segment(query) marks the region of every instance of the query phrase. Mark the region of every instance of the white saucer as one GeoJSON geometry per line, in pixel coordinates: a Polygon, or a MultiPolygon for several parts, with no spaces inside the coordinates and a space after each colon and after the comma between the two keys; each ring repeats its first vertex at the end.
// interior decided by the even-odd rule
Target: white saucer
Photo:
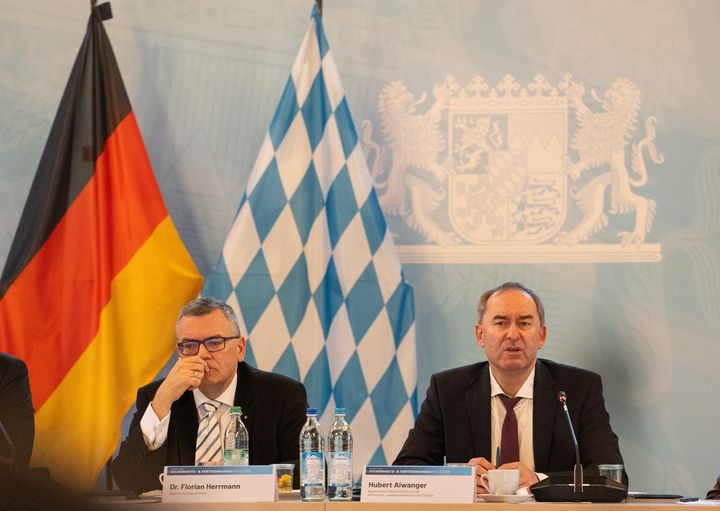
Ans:
{"type": "Polygon", "coordinates": [[[476,496],[478,499],[486,502],[497,503],[503,502],[508,503],[517,503],[530,501],[534,499],[534,495],[494,495],[484,494],[476,496]]]}

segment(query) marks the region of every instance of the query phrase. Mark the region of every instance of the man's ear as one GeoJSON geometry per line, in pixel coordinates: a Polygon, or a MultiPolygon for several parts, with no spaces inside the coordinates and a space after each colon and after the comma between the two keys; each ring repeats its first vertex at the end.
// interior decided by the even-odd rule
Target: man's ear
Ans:
{"type": "Polygon", "coordinates": [[[243,362],[246,354],[246,339],[243,337],[241,335],[237,342],[238,356],[238,360],[239,362],[243,362]]]}
{"type": "Polygon", "coordinates": [[[540,349],[544,346],[546,338],[547,330],[546,326],[544,324],[541,328],[539,335],[540,335],[540,341],[538,344],[538,349],[540,349]]]}
{"type": "Polygon", "coordinates": [[[478,322],[475,326],[475,330],[476,340],[479,346],[483,348],[484,348],[484,344],[483,333],[482,325],[478,322]]]}

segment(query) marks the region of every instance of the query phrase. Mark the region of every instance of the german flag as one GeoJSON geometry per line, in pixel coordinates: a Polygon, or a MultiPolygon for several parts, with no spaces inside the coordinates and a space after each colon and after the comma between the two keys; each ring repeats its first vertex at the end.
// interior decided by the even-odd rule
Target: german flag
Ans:
{"type": "Polygon", "coordinates": [[[72,70],[17,229],[0,282],[0,349],[24,360],[28,365],[36,417],[36,436],[32,465],[50,467],[52,478],[77,489],[90,488],[118,443],[122,418],[134,401],[136,388],[152,379],[172,355],[175,317],[184,302],[196,296],[203,280],[179,236],[161,197],[108,37],[101,22],[110,17],[109,4],[92,7],[87,31],[72,70]]]}

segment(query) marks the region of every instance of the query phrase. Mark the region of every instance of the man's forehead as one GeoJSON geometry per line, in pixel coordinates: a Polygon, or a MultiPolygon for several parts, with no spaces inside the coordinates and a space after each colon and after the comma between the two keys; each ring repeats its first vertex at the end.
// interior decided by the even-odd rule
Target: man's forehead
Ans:
{"type": "Polygon", "coordinates": [[[180,319],[175,330],[179,337],[183,337],[192,335],[196,332],[206,333],[209,330],[218,330],[218,331],[209,332],[210,335],[223,333],[220,330],[231,326],[231,323],[220,310],[213,310],[210,313],[198,316],[186,316],[180,319]]]}
{"type": "Polygon", "coordinates": [[[488,316],[507,315],[512,314],[517,315],[537,317],[538,313],[537,306],[531,296],[527,293],[519,289],[509,289],[498,291],[489,297],[486,307],[486,313],[488,316]]]}

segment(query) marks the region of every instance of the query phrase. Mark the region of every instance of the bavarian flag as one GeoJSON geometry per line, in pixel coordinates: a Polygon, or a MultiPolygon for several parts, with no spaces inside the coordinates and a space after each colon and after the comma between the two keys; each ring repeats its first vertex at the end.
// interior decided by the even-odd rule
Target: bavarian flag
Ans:
{"type": "Polygon", "coordinates": [[[109,4],[92,7],[87,31],[62,98],[23,211],[0,282],[0,349],[24,360],[29,369],[33,402],[36,412],[36,433],[32,465],[51,467],[51,478],[77,489],[90,488],[118,443],[122,418],[134,401],[136,389],[154,378],[173,353],[174,320],[183,303],[197,295],[203,280],[179,237],[161,196],[109,41],[101,21],[110,17],[109,4]]]}

